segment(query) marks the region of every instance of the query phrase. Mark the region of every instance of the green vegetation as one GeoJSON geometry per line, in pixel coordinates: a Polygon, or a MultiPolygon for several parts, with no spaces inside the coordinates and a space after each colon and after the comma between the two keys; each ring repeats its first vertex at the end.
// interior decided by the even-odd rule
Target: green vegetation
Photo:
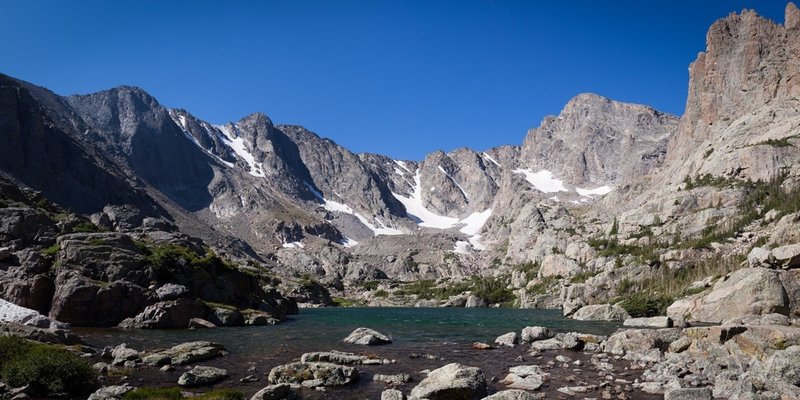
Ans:
{"type": "Polygon", "coordinates": [[[174,244],[164,244],[154,247],[145,247],[147,253],[146,262],[161,274],[172,274],[177,271],[187,267],[194,270],[230,269],[234,270],[238,269],[232,263],[217,256],[213,251],[209,250],[204,256],[200,256],[189,248],[174,244]]]}
{"type": "Polygon", "coordinates": [[[613,236],[618,234],[619,228],[618,222],[616,218],[614,218],[611,229],[609,234],[613,236]]]}
{"type": "Polygon", "coordinates": [[[30,394],[37,396],[45,396],[49,394],[62,393],[75,397],[86,396],[94,391],[98,384],[97,379],[94,372],[86,362],[68,351],[56,346],[33,343],[15,336],[0,336],[0,376],[4,382],[12,387],[30,386],[30,394]]]}
{"type": "Polygon", "coordinates": [[[766,182],[744,182],[740,184],[744,189],[744,196],[738,204],[738,217],[722,226],[710,226],[703,230],[699,236],[676,245],[677,248],[709,248],[711,243],[722,242],[734,236],[744,228],[765,215],[769,210],[779,210],[778,218],[788,214],[800,211],[800,186],[788,190],[783,189],[782,185],[786,178],[785,174],[766,182]]]}
{"type": "Polygon", "coordinates": [[[653,296],[641,293],[634,293],[617,304],[625,309],[632,317],[650,317],[660,315],[665,315],[667,307],[673,303],[674,299],[668,296],[658,295],[653,296]]]}
{"type": "Polygon", "coordinates": [[[366,281],[361,284],[362,287],[366,290],[371,290],[369,291],[375,290],[377,289],[380,283],[380,282],[374,280],[372,281],[366,281]]]}
{"type": "Polygon", "coordinates": [[[693,177],[689,176],[685,177],[683,182],[685,190],[690,190],[701,187],[715,187],[720,188],[736,186],[744,182],[736,179],[720,176],[714,176],[709,173],[704,174],[693,177]]]}
{"type": "Polygon", "coordinates": [[[96,226],[96,225],[89,221],[83,221],[72,227],[72,233],[92,233],[101,232],[100,228],[96,226]]]}
{"type": "Polygon", "coordinates": [[[550,276],[539,279],[539,282],[526,289],[529,294],[545,294],[562,278],[559,276],[550,276]]]}
{"type": "Polygon", "coordinates": [[[653,241],[652,243],[642,246],[620,244],[616,239],[596,238],[590,238],[587,242],[590,246],[598,250],[598,255],[604,257],[618,257],[626,255],[631,255],[637,258],[641,263],[651,265],[657,265],[659,261],[658,249],[666,246],[665,244],[653,241]]]}
{"type": "Polygon", "coordinates": [[[354,299],[349,299],[341,297],[332,298],[334,306],[339,307],[361,307],[366,305],[362,300],[354,299]]]}
{"type": "Polygon", "coordinates": [[[525,281],[530,281],[537,277],[540,269],[541,268],[539,264],[535,262],[528,262],[516,265],[512,268],[516,271],[525,272],[525,281]]]}
{"type": "MultiPolygon", "coordinates": [[[[180,388],[175,387],[163,388],[141,387],[127,393],[123,397],[124,400],[179,400],[190,397],[184,397],[180,388]]],[[[241,400],[245,399],[244,393],[238,390],[232,389],[217,389],[198,395],[189,398],[196,400],[241,400]]]]}
{"type": "Polygon", "coordinates": [[[53,257],[59,253],[60,251],[60,245],[56,244],[55,244],[48,247],[42,249],[40,252],[41,255],[47,257],[53,257]]]}
{"type": "Polygon", "coordinates": [[[375,291],[374,296],[376,297],[383,298],[388,297],[388,292],[385,290],[382,289],[375,291]]]}
{"type": "Polygon", "coordinates": [[[663,269],[656,275],[640,281],[622,280],[617,288],[618,297],[612,302],[617,302],[634,317],[646,317],[665,314],[668,306],[676,299],[701,292],[706,289],[689,289],[690,284],[709,276],[720,277],[740,268],[745,255],[737,255],[725,257],[716,255],[694,265],[678,270],[663,269]]]}
{"type": "Polygon", "coordinates": [[[319,286],[321,286],[317,280],[313,278],[310,274],[303,274],[298,281],[299,286],[305,289],[313,289],[319,286]]]}
{"type": "Polygon", "coordinates": [[[789,142],[790,137],[785,137],[787,138],[775,139],[769,139],[755,144],[755,146],[761,145],[765,145],[775,147],[794,147],[794,145],[789,142]]]}
{"type": "Polygon", "coordinates": [[[437,286],[435,282],[431,280],[423,280],[405,284],[403,288],[394,292],[397,295],[416,295],[420,298],[425,299],[433,299],[444,300],[467,291],[483,299],[489,304],[493,304],[497,303],[505,305],[510,305],[515,299],[513,292],[507,288],[508,284],[508,277],[504,276],[502,277],[473,277],[468,280],[459,282],[451,283],[446,286],[437,286]]]}
{"type": "Polygon", "coordinates": [[[572,277],[571,276],[570,282],[574,284],[582,283],[586,282],[589,278],[593,277],[599,274],[599,271],[595,271],[583,269],[582,271],[577,274],[572,277]]]}

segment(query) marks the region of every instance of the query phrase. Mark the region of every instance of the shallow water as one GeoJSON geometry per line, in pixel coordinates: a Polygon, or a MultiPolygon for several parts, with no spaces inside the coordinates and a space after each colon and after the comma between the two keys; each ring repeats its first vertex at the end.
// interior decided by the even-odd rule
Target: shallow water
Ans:
{"type": "MultiPolygon", "coordinates": [[[[560,354],[582,360],[587,366],[591,354],[576,352],[549,352],[537,357],[528,356],[527,346],[489,350],[474,350],[470,344],[476,341],[492,343],[497,336],[513,331],[519,333],[525,326],[546,326],[560,332],[572,331],[607,335],[618,329],[618,323],[576,321],[564,318],[558,310],[433,308],[322,308],[302,310],[288,321],[277,326],[182,330],[75,329],[89,343],[97,347],[116,345],[123,342],[138,350],[150,350],[195,340],[206,340],[221,343],[231,352],[228,356],[200,363],[227,369],[231,376],[215,387],[233,387],[244,391],[248,397],[266,385],[265,376],[272,368],[298,359],[304,352],[336,350],[367,354],[397,361],[389,365],[373,366],[358,366],[360,378],[357,383],[341,388],[327,388],[324,393],[306,389],[300,393],[304,399],[362,399],[379,398],[385,384],[372,382],[372,374],[411,373],[414,380],[398,388],[407,394],[424,376],[423,370],[437,368],[451,362],[480,367],[488,379],[495,377],[501,380],[511,366],[526,364],[544,365],[560,354]],[[361,346],[345,344],[341,341],[354,329],[362,326],[372,328],[391,336],[395,343],[383,346],[361,346]],[[238,379],[252,374],[259,378],[259,382],[243,384],[238,379]],[[411,357],[412,354],[430,355],[430,357],[411,357]]],[[[557,367],[545,366],[554,370],[553,377],[541,390],[551,398],[563,398],[555,390],[562,386],[576,385],[580,382],[598,385],[600,377],[588,368],[584,371],[570,367],[562,370],[557,367]]],[[[135,386],[173,386],[184,369],[179,367],[175,372],[163,373],[154,368],[143,367],[133,370],[128,380],[135,386]]],[[[639,372],[625,370],[623,363],[618,363],[620,376],[633,381],[639,372]]],[[[502,383],[491,382],[490,392],[506,389],[502,383]]],[[[651,399],[656,397],[631,392],[629,398],[651,399]]],[[[120,382],[117,377],[108,379],[107,384],[120,382]]],[[[586,397],[599,397],[596,391],[586,397]]]]}

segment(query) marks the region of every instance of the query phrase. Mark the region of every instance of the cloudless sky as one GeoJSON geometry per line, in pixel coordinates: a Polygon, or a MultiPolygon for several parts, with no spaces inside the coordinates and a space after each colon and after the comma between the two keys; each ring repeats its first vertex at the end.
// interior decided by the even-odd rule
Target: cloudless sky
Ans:
{"type": "Polygon", "coordinates": [[[705,34],[711,22],[746,7],[782,24],[786,2],[777,0],[579,1],[411,1],[300,1],[78,1],[2,0],[0,31],[3,42],[0,72],[46,87],[61,95],[93,92],[124,84],[142,87],[167,107],[183,108],[200,118],[216,124],[237,120],[255,111],[265,112],[277,124],[299,124],[356,152],[373,152],[416,161],[435,149],[449,150],[464,146],[480,150],[503,144],[521,144],[528,129],[537,126],[545,115],[558,113],[571,96],[589,91],[621,101],[649,104],[662,111],[682,115],[688,83],[688,65],[705,46],[705,34]]]}

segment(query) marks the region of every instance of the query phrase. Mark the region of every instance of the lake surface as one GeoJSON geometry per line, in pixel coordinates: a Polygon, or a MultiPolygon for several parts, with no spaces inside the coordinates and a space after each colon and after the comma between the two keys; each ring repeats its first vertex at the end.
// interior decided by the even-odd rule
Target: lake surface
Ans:
{"type": "MultiPolygon", "coordinates": [[[[331,387],[322,392],[306,389],[299,391],[302,399],[379,399],[385,384],[372,381],[372,375],[410,373],[414,380],[397,388],[407,394],[425,376],[424,372],[454,362],[480,367],[488,377],[503,378],[511,366],[533,363],[548,368],[558,368],[546,363],[561,353],[589,365],[590,353],[553,351],[536,357],[528,355],[528,346],[482,350],[473,349],[471,344],[476,341],[492,343],[497,336],[513,331],[519,333],[525,326],[544,326],[560,332],[571,331],[607,335],[619,328],[619,323],[576,321],[562,317],[560,310],[436,308],[320,308],[316,309],[301,309],[299,314],[290,316],[290,320],[275,326],[182,330],[75,329],[87,342],[96,347],[113,346],[123,343],[136,350],[150,350],[169,347],[186,341],[205,340],[224,344],[230,355],[201,363],[227,369],[231,376],[214,387],[231,387],[244,391],[248,398],[267,384],[265,376],[272,368],[297,360],[304,352],[338,350],[374,356],[395,361],[391,364],[378,366],[358,366],[360,379],[354,384],[339,388],[331,387]],[[369,327],[392,337],[395,343],[382,346],[362,346],[346,344],[341,341],[357,327],[369,327]],[[257,376],[258,382],[242,383],[238,380],[249,375],[257,376]]],[[[124,379],[136,386],[174,386],[186,367],[179,367],[176,371],[164,373],[153,367],[142,367],[130,371],[133,375],[124,379]]],[[[560,398],[556,391],[559,387],[585,381],[599,384],[597,373],[588,369],[583,372],[573,368],[555,374],[540,390],[549,397],[560,398]]],[[[632,381],[641,373],[628,370],[619,362],[620,374],[632,381]]],[[[495,380],[490,383],[490,392],[502,390],[505,386],[495,380]]],[[[658,398],[637,393],[631,399],[649,399],[658,398]]],[[[106,384],[120,383],[111,376],[106,384]]]]}
{"type": "Polygon", "coordinates": [[[614,322],[595,322],[571,320],[562,316],[560,310],[544,310],[497,308],[318,308],[314,309],[301,309],[299,314],[290,316],[290,321],[274,326],[229,328],[205,330],[145,330],[81,329],[76,331],[96,346],[115,345],[123,341],[134,347],[144,348],[165,347],[192,340],[206,340],[224,343],[233,353],[240,349],[249,353],[261,351],[272,352],[277,344],[289,346],[293,344],[335,346],[341,344],[341,340],[358,327],[369,327],[392,337],[397,346],[411,345],[416,346],[433,343],[471,343],[475,341],[492,342],[498,336],[511,331],[520,332],[525,326],[544,326],[560,332],[572,331],[607,335],[615,331],[621,324],[614,322]]]}

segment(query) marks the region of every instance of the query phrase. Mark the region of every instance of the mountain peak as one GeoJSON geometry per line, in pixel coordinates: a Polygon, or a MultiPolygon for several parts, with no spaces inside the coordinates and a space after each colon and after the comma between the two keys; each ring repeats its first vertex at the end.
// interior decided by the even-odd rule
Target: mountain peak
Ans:
{"type": "Polygon", "coordinates": [[[790,30],[795,30],[800,29],[800,10],[794,3],[790,2],[786,5],[785,14],[785,20],[784,25],[785,29],[790,30]]]}

